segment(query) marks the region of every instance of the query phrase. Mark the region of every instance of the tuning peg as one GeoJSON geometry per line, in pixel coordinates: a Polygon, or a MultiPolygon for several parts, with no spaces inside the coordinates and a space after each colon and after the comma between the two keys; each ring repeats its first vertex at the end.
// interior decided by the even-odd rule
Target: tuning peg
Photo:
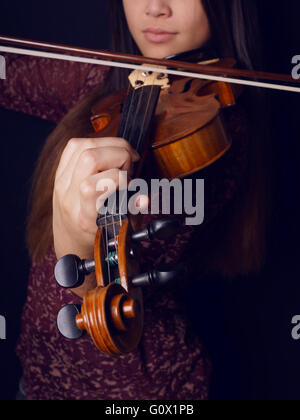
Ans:
{"type": "Polygon", "coordinates": [[[143,230],[135,233],[132,235],[132,239],[134,242],[151,241],[155,239],[161,240],[165,240],[179,233],[181,229],[181,223],[176,219],[163,219],[161,220],[155,220],[143,230]]]}
{"type": "Polygon", "coordinates": [[[57,319],[57,325],[58,329],[62,336],[68,339],[75,340],[80,338],[83,336],[84,332],[79,329],[76,323],[76,318],[78,314],[80,314],[81,309],[80,305],[67,305],[62,308],[58,314],[57,319]]]}
{"type": "Polygon", "coordinates": [[[152,270],[140,275],[135,276],[132,280],[132,284],[134,287],[157,286],[163,286],[180,278],[185,278],[187,271],[185,266],[181,264],[172,267],[168,266],[162,266],[156,270],[152,270]]]}
{"type": "Polygon", "coordinates": [[[77,288],[81,286],[84,282],[86,275],[90,274],[95,271],[95,262],[92,260],[82,260],[78,257],[74,255],[67,255],[59,260],[55,268],[55,278],[58,284],[62,287],[67,289],[72,288],[77,288]]]}

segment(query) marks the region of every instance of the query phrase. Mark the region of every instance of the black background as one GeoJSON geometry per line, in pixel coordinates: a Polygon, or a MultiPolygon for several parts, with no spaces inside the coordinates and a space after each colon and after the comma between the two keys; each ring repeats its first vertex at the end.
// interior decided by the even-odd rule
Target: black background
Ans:
{"type": "MultiPolygon", "coordinates": [[[[299,207],[298,202],[300,178],[299,163],[299,134],[298,125],[299,103],[298,94],[272,93],[273,114],[271,131],[278,168],[277,177],[278,190],[276,212],[278,221],[274,225],[272,245],[270,249],[270,261],[263,275],[258,278],[246,278],[227,289],[217,280],[199,286],[196,304],[198,309],[192,313],[193,319],[205,319],[206,328],[200,332],[205,337],[215,365],[211,399],[300,399],[300,343],[291,339],[291,318],[300,313],[299,232],[299,207]]],[[[7,318],[7,341],[0,341],[0,399],[14,399],[21,370],[13,351],[19,331],[20,313],[25,297],[29,264],[24,243],[24,232],[27,196],[33,167],[44,140],[54,126],[46,121],[0,109],[1,163],[1,278],[0,314],[7,318]]],[[[30,1],[22,2],[2,0],[0,8],[0,33],[37,40],[69,44],[94,48],[108,48],[109,30],[103,1],[65,2],[54,0],[50,2],[30,1]]],[[[300,6],[298,0],[291,0],[281,3],[265,0],[260,2],[260,8],[264,47],[268,71],[289,73],[291,69],[291,58],[300,52],[300,34],[297,29],[300,6]]]]}

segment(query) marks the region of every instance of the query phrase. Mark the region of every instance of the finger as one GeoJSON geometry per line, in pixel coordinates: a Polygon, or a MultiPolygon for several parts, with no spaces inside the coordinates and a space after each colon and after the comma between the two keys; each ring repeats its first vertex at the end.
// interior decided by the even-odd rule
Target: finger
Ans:
{"type": "Polygon", "coordinates": [[[145,195],[140,195],[136,197],[134,197],[134,202],[130,201],[129,203],[128,210],[129,213],[133,215],[142,214],[148,214],[149,209],[149,205],[150,201],[149,197],[145,195]]]}
{"type": "Polygon", "coordinates": [[[61,158],[60,167],[58,175],[60,176],[61,174],[66,168],[70,160],[75,160],[75,163],[79,156],[83,151],[91,148],[106,147],[118,147],[127,149],[129,153],[131,153],[133,157],[133,161],[137,161],[140,157],[139,155],[125,139],[119,138],[72,138],[68,143],[64,150],[61,158]]]}
{"type": "Polygon", "coordinates": [[[139,155],[126,140],[119,138],[97,138],[93,139],[77,138],[69,141],[62,155],[59,166],[56,173],[56,178],[64,178],[65,189],[69,188],[69,187],[75,167],[82,152],[89,149],[109,147],[117,147],[126,149],[132,156],[132,161],[136,162],[140,159],[139,155]]]}
{"type": "Polygon", "coordinates": [[[145,195],[140,195],[137,199],[135,205],[137,209],[141,212],[148,210],[149,205],[150,201],[149,197],[145,195]]]}
{"type": "Polygon", "coordinates": [[[107,198],[111,196],[115,191],[121,187],[127,189],[128,183],[127,173],[120,171],[117,169],[112,169],[89,177],[82,182],[80,186],[80,203],[81,213],[84,218],[91,220],[94,224],[98,215],[98,210],[103,206],[107,198]]]}
{"type": "Polygon", "coordinates": [[[73,175],[72,182],[75,186],[82,182],[86,178],[93,175],[112,169],[119,169],[123,171],[127,171],[129,175],[132,171],[132,161],[131,156],[126,149],[107,147],[106,148],[85,150],[80,156],[77,164],[74,171],[73,175]]]}

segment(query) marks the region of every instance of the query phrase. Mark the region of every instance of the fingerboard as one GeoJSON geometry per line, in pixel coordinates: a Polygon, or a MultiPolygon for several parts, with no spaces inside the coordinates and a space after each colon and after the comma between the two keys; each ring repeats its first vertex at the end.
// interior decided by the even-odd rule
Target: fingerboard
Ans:
{"type": "MultiPolygon", "coordinates": [[[[122,117],[118,133],[118,137],[125,138],[137,152],[141,155],[146,147],[151,127],[151,122],[156,109],[161,90],[160,86],[146,86],[136,90],[132,89],[127,97],[123,107],[122,117]]],[[[127,199],[125,204],[122,198],[120,203],[117,195],[115,206],[112,212],[109,213],[105,216],[99,215],[97,222],[98,227],[107,225],[108,221],[108,215],[114,229],[116,229],[116,226],[124,216],[124,207],[127,212],[127,199]],[[118,208],[121,204],[122,209],[118,208]],[[120,220],[120,214],[122,215],[120,220]]],[[[111,230],[109,227],[109,239],[111,239],[111,230]]],[[[128,200],[130,197],[131,193],[128,193],[128,200]]]]}
{"type": "Polygon", "coordinates": [[[126,99],[123,110],[122,119],[120,124],[118,136],[126,139],[137,152],[142,155],[148,139],[152,119],[156,109],[161,90],[160,86],[145,86],[136,90],[132,89],[126,99]]]}

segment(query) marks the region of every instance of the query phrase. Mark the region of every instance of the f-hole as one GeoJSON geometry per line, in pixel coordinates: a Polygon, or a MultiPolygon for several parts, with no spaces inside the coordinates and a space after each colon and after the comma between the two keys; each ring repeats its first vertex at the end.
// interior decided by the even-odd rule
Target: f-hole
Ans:
{"type": "Polygon", "coordinates": [[[192,79],[190,79],[190,81],[189,79],[185,85],[184,89],[182,93],[187,93],[191,88],[191,86],[194,80],[192,79]]]}

